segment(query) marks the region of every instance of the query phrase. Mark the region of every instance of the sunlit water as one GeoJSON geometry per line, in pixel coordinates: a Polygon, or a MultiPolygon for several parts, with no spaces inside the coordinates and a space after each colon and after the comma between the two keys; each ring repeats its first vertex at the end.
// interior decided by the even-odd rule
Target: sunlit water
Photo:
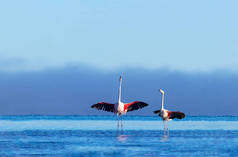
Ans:
{"type": "Polygon", "coordinates": [[[125,116],[123,129],[117,129],[117,122],[115,116],[2,116],[0,119],[0,156],[55,156],[59,157],[63,156],[67,157],[72,156],[111,156],[183,156],[238,156],[238,117],[187,117],[182,120],[169,121],[169,125],[170,130],[168,136],[164,136],[163,125],[162,121],[158,117],[130,116],[125,116]]]}

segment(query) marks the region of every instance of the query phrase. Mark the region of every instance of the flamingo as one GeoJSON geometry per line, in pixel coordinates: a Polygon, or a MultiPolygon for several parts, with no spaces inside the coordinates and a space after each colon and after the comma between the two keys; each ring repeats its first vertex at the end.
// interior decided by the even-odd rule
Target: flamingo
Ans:
{"type": "Polygon", "coordinates": [[[136,101],[129,103],[125,103],[121,102],[121,92],[122,78],[120,75],[120,82],[119,91],[118,102],[114,104],[105,102],[100,102],[92,105],[91,108],[94,108],[99,110],[103,110],[108,112],[112,112],[116,114],[117,114],[117,125],[119,128],[119,115],[121,115],[121,129],[123,126],[122,122],[123,120],[123,114],[127,114],[125,113],[135,110],[137,110],[146,106],[148,106],[148,104],[144,102],[140,101],[136,101]],[[117,105],[117,109],[116,107],[117,105]]]}
{"type": "Polygon", "coordinates": [[[164,121],[166,121],[167,127],[167,133],[168,131],[168,121],[169,121],[175,118],[180,119],[184,118],[185,116],[186,115],[182,112],[174,111],[169,111],[165,109],[164,108],[164,92],[161,88],[160,91],[162,95],[162,100],[161,109],[159,110],[154,111],[155,114],[159,114],[157,115],[160,116],[163,120],[164,131],[164,133],[166,129],[165,128],[165,123],[164,121]]]}

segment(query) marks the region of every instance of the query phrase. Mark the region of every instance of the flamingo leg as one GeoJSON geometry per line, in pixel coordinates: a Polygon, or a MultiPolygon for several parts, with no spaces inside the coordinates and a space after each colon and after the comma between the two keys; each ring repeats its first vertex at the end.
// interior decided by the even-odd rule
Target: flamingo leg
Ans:
{"type": "Polygon", "coordinates": [[[119,116],[117,112],[117,128],[119,128],[119,116]]]}
{"type": "Polygon", "coordinates": [[[121,129],[123,126],[123,115],[121,113],[121,129]]]}
{"type": "Polygon", "coordinates": [[[166,121],[167,125],[167,132],[168,130],[168,121],[166,121]]]}
{"type": "Polygon", "coordinates": [[[168,122],[169,121],[166,121],[167,125],[167,135],[169,135],[168,122]]]}
{"type": "Polygon", "coordinates": [[[163,119],[164,132],[165,135],[165,129],[166,131],[165,127],[165,123],[163,119]]]}

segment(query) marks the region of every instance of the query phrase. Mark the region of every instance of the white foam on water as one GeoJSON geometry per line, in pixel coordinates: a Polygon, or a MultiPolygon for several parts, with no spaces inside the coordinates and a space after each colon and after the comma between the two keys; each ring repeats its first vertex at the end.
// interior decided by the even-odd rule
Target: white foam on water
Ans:
{"type": "MultiPolygon", "coordinates": [[[[35,130],[117,130],[117,121],[113,120],[28,120],[18,121],[4,120],[0,120],[0,131],[12,131],[35,130]]],[[[169,121],[168,124],[170,130],[238,130],[238,121],[169,121]]],[[[123,129],[126,130],[163,130],[163,121],[146,121],[128,120],[124,120],[123,123],[123,129]]]]}

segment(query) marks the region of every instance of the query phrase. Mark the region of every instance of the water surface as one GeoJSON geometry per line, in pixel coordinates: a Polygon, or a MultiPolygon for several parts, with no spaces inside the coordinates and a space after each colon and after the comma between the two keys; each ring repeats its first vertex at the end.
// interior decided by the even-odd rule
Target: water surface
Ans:
{"type": "Polygon", "coordinates": [[[182,120],[169,121],[169,126],[170,130],[168,136],[164,136],[162,121],[156,117],[138,116],[125,116],[123,129],[117,129],[116,120],[115,116],[0,116],[0,156],[88,156],[238,156],[238,117],[187,117],[182,120]]]}

